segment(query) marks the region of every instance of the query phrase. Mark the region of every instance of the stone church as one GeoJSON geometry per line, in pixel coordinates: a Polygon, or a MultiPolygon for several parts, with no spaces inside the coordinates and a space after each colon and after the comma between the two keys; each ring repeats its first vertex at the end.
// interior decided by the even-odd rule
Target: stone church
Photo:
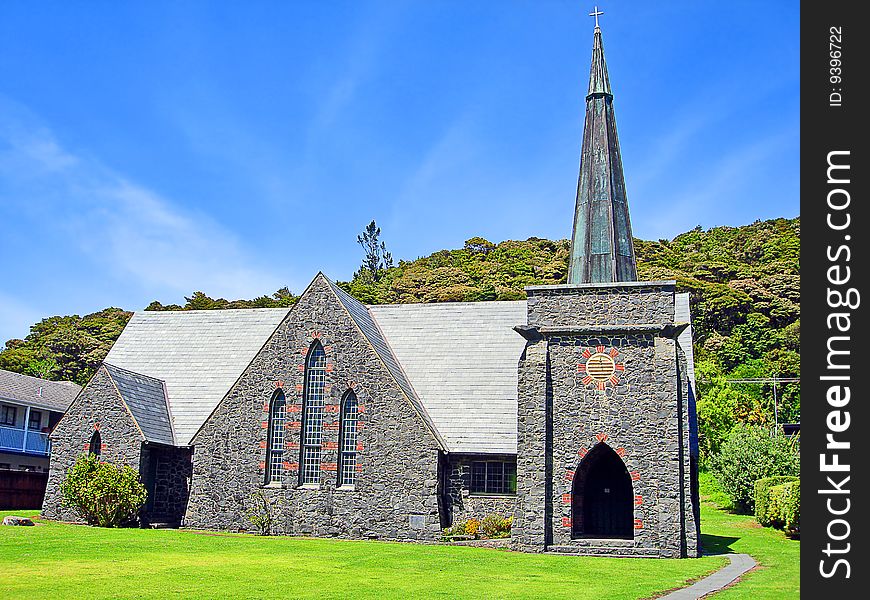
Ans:
{"type": "Polygon", "coordinates": [[[676,293],[674,281],[638,281],[610,81],[599,28],[596,23],[567,284],[528,287],[525,301],[365,306],[319,273],[292,308],[212,311],[136,312],[98,370],[52,433],[53,453],[43,514],[48,518],[75,519],[61,501],[59,484],[77,456],[85,452],[138,469],[149,493],[142,521],[203,529],[250,530],[247,513],[253,493],[263,493],[275,513],[277,532],[298,535],[432,541],[454,521],[495,513],[513,516],[512,548],[525,551],[686,558],[699,555],[697,440],[688,295],[676,293]]]}

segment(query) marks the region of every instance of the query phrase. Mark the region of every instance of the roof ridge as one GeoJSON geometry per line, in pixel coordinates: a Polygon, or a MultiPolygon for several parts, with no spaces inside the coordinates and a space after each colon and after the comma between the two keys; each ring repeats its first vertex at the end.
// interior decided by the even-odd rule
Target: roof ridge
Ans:
{"type": "Polygon", "coordinates": [[[82,386],[74,382],[65,380],[59,381],[44,379],[43,378],[4,369],[0,369],[0,374],[7,374],[38,382],[41,384],[55,385],[73,385],[81,388],[82,386]]]}
{"type": "Polygon", "coordinates": [[[124,368],[105,361],[104,360],[102,364],[108,368],[114,369],[156,381],[161,383],[165,385],[165,380],[149,375],[136,371],[124,368]]]}
{"type": "Polygon", "coordinates": [[[203,309],[157,310],[149,310],[145,309],[134,311],[134,314],[147,314],[151,315],[170,314],[176,315],[181,314],[200,314],[207,313],[228,314],[241,312],[272,311],[289,311],[293,306],[288,307],[263,307],[241,308],[225,308],[203,309]]]}
{"type": "Polygon", "coordinates": [[[126,369],[104,362],[103,366],[119,397],[143,438],[146,441],[164,444],[177,445],[177,440],[170,408],[167,387],[163,380],[126,369]],[[147,401],[147,391],[145,397],[141,395],[148,385],[159,388],[160,405],[168,427],[168,438],[161,429],[164,425],[154,423],[153,409],[158,407],[152,405],[155,398],[151,397],[151,407],[147,401]],[[135,378],[147,379],[144,384],[135,378]],[[131,390],[130,385],[136,386],[131,390]]]}
{"type": "Polygon", "coordinates": [[[425,426],[430,430],[439,446],[447,452],[449,449],[446,440],[438,430],[432,418],[412,384],[396,354],[383,332],[374,316],[369,310],[367,306],[352,296],[323,274],[318,273],[325,279],[354,324],[369,344],[390,375],[396,382],[403,394],[407,396],[409,402],[424,422],[425,426]],[[353,306],[358,309],[362,309],[371,321],[386,349],[390,352],[392,360],[398,370],[404,382],[399,379],[381,355],[376,346],[355,317],[349,305],[353,306]]]}
{"type": "Polygon", "coordinates": [[[527,302],[527,298],[512,300],[492,300],[470,301],[459,301],[455,302],[451,301],[431,302],[396,303],[374,304],[363,304],[366,308],[389,307],[420,306],[434,307],[451,306],[485,305],[502,304],[510,304],[522,302],[527,302]]]}

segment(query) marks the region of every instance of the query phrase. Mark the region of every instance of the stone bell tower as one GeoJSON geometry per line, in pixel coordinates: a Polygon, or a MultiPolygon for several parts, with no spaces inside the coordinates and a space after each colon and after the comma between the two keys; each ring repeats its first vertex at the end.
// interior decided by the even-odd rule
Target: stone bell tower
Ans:
{"type": "Polygon", "coordinates": [[[675,281],[638,281],[610,84],[596,8],[592,60],[567,284],[527,287],[527,323],[514,329],[527,340],[518,368],[518,424],[517,500],[511,542],[517,550],[651,557],[691,557],[699,555],[696,427],[692,384],[690,319],[686,294],[677,294],[675,281]]]}

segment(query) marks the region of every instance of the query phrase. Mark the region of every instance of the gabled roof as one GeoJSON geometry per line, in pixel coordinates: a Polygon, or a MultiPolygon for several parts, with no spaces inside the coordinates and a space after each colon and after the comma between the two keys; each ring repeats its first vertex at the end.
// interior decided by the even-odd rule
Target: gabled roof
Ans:
{"type": "Polygon", "coordinates": [[[288,308],[189,311],[141,311],[135,313],[104,360],[111,365],[165,382],[176,444],[186,445],[289,312],[288,308]]]}
{"type": "Polygon", "coordinates": [[[431,416],[408,379],[391,347],[384,338],[381,331],[369,312],[371,307],[367,307],[340,288],[328,278],[324,277],[339,300],[348,312],[351,318],[368,341],[406,396],[423,419],[428,427],[444,449],[448,448],[431,416]]]}
{"type": "Polygon", "coordinates": [[[446,442],[449,451],[460,453],[516,453],[516,438],[518,362],[526,342],[512,327],[527,323],[526,300],[493,302],[384,305],[372,306],[368,308],[437,429],[446,442]]]}
{"type": "Polygon", "coordinates": [[[72,382],[61,381],[57,382],[20,374],[0,369],[0,399],[11,402],[51,411],[65,412],[71,403],[81,390],[81,386],[72,382]]]}
{"type": "Polygon", "coordinates": [[[170,445],[175,443],[167,398],[165,392],[164,382],[158,379],[130,371],[104,362],[104,366],[147,441],[170,445]]]}

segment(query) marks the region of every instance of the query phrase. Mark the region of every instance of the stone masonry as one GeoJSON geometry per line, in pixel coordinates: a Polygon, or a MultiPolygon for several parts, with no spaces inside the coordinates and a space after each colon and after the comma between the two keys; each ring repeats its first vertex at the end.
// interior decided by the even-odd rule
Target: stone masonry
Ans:
{"type": "Polygon", "coordinates": [[[685,357],[676,340],[682,326],[674,323],[674,282],[623,283],[528,287],[529,325],[517,329],[529,340],[519,366],[518,449],[518,494],[512,546],[519,550],[672,557],[698,556],[697,490],[692,488],[688,396],[685,357]],[[583,460],[598,444],[607,444],[621,458],[631,478],[634,503],[632,539],[599,539],[571,535],[574,504],[571,486],[583,460]],[[587,374],[585,360],[598,351],[613,359],[613,379],[600,384],[587,374]]]}
{"type": "Polygon", "coordinates": [[[195,451],[190,499],[184,525],[195,528],[241,530],[253,529],[246,515],[252,493],[260,490],[266,494],[277,516],[275,529],[278,533],[341,537],[432,540],[438,536],[443,523],[440,512],[438,470],[440,447],[436,437],[403,393],[376,352],[349,315],[324,276],[319,274],[193,440],[195,451]],[[302,401],[306,356],[315,339],[320,341],[327,356],[323,454],[321,458],[321,479],[318,485],[300,485],[299,475],[302,401]],[[359,401],[358,467],[357,482],[352,488],[337,487],[339,412],[340,400],[348,389],[353,389],[359,401]],[[266,443],[269,403],[277,387],[283,389],[287,404],[286,459],[284,481],[265,485],[266,443]]]}
{"type": "Polygon", "coordinates": [[[139,471],[144,438],[108,374],[105,367],[101,367],[71,405],[51,435],[52,447],[49,476],[42,513],[47,518],[69,521],[81,521],[80,517],[70,508],[62,505],[60,485],[67,471],[79,456],[90,451],[90,443],[94,430],[99,430],[101,441],[100,459],[118,465],[128,465],[139,471]]]}
{"type": "Polygon", "coordinates": [[[141,463],[141,474],[149,493],[144,512],[147,521],[166,523],[177,525],[182,521],[187,508],[192,470],[192,449],[187,447],[175,447],[146,443],[143,447],[141,463]]]}
{"type": "Polygon", "coordinates": [[[471,494],[471,463],[477,460],[503,460],[512,462],[516,460],[516,455],[487,455],[483,456],[475,455],[450,455],[446,475],[447,482],[445,502],[449,517],[447,521],[451,524],[472,518],[481,519],[491,514],[508,517],[513,515],[516,501],[516,494],[471,494]]]}

